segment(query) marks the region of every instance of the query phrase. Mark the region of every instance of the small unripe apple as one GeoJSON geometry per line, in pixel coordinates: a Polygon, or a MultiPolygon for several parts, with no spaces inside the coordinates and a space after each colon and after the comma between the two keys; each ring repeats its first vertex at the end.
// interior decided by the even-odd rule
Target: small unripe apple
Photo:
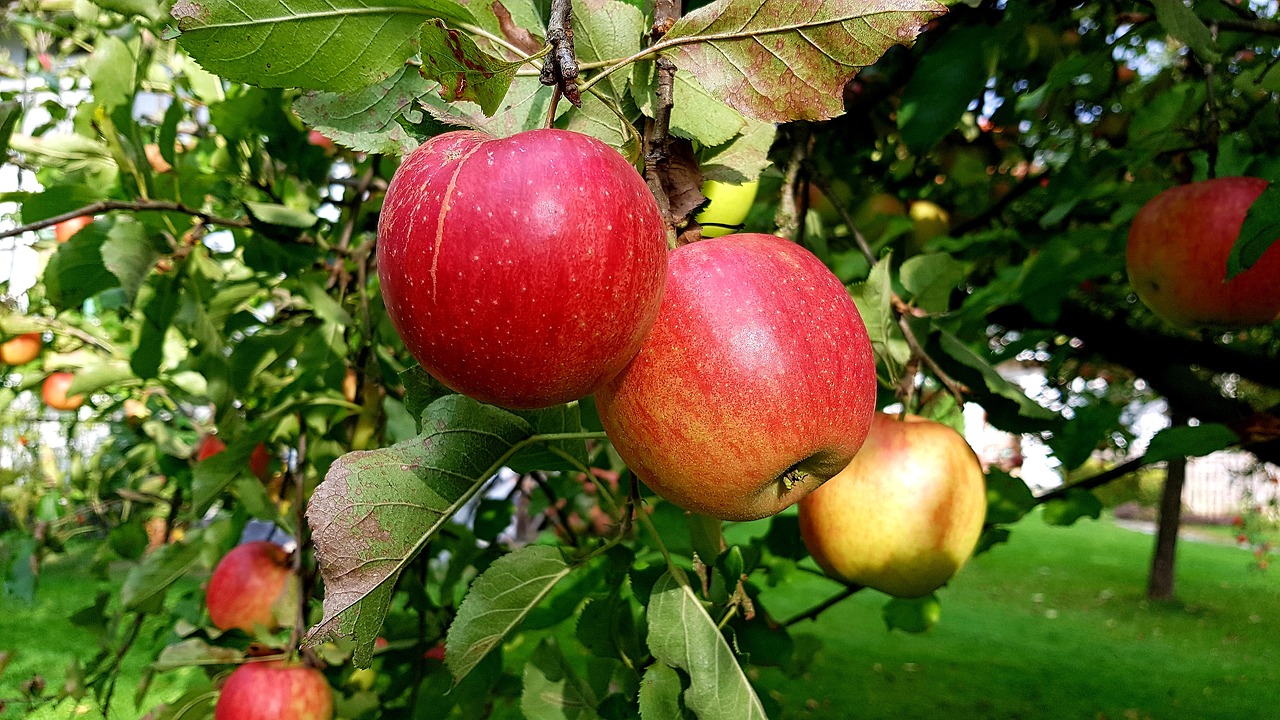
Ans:
{"type": "Polygon", "coordinates": [[[796,244],[771,235],[742,234],[698,241],[671,252],[667,288],[659,318],[634,361],[595,395],[605,431],[623,460],[654,492],[685,509],[728,520],[750,520],[777,513],[844,468],[865,439],[875,402],[875,365],[866,329],[846,288],[813,254],[796,244]]]}
{"type": "Polygon", "coordinates": [[[86,226],[93,222],[92,216],[79,216],[55,224],[55,238],[58,243],[64,243],[71,239],[74,235],[86,226]]]}
{"type": "Polygon", "coordinates": [[[38,357],[43,346],[43,335],[37,332],[18,335],[0,345],[0,364],[15,366],[25,365],[38,357]]]}
{"type": "Polygon", "coordinates": [[[945,584],[970,557],[981,533],[986,507],[985,479],[978,459],[962,435],[945,425],[912,415],[900,421],[895,415],[876,413],[866,443],[846,469],[799,502],[799,519],[803,539],[814,560],[832,577],[902,597],[923,597],[945,584]]]}
{"type": "Polygon", "coordinates": [[[757,193],[759,185],[758,179],[741,184],[731,184],[712,180],[704,183],[700,191],[710,201],[694,219],[702,225],[701,234],[704,238],[720,237],[737,231],[748,215],[757,193]]]}
{"type": "Polygon", "coordinates": [[[909,212],[913,227],[911,249],[915,252],[921,252],[928,243],[935,238],[945,235],[950,231],[950,217],[946,210],[934,203],[926,200],[920,200],[912,203],[909,212]]]}
{"type": "Polygon", "coordinates": [[[855,226],[868,240],[873,242],[879,239],[886,231],[893,218],[907,216],[907,208],[898,198],[886,193],[877,193],[866,200],[859,206],[853,218],[855,226]]]}
{"type": "Polygon", "coordinates": [[[226,445],[222,440],[215,435],[208,435],[203,438],[197,446],[196,457],[197,462],[201,461],[225,451],[226,445]]]}
{"type": "Polygon", "coordinates": [[[260,541],[242,544],[231,550],[219,561],[210,579],[206,593],[206,603],[212,623],[221,630],[240,629],[252,634],[257,629],[272,631],[296,615],[297,583],[289,562],[289,554],[276,543],[260,541]]]}
{"type": "Polygon", "coordinates": [[[387,191],[378,227],[378,271],[387,312],[409,351],[427,371],[450,388],[485,402],[513,408],[544,408],[588,395],[632,359],[656,317],[665,280],[667,250],[665,229],[655,200],[637,171],[616,151],[596,139],[573,132],[549,129],[530,131],[499,139],[474,131],[455,131],[431,138],[402,162],[387,191]]]}
{"type": "Polygon", "coordinates": [[[84,396],[79,394],[68,397],[68,391],[74,380],[74,375],[69,372],[54,372],[47,376],[42,386],[42,397],[46,405],[57,410],[69,411],[78,409],[84,403],[84,396]]]}
{"type": "Polygon", "coordinates": [[[214,720],[331,720],[334,712],[334,702],[332,690],[323,674],[314,668],[277,662],[251,662],[242,665],[231,674],[223,685],[215,709],[214,720]]]}
{"type": "Polygon", "coordinates": [[[1227,258],[1240,233],[1249,208],[1268,185],[1265,179],[1229,176],[1180,186],[1164,191],[1143,206],[1131,223],[1126,258],[1129,278],[1138,296],[1153,312],[1173,324],[1186,327],[1209,326],[1243,327],[1271,324],[1280,314],[1280,243],[1272,244],[1254,266],[1226,282],[1227,258]]]}

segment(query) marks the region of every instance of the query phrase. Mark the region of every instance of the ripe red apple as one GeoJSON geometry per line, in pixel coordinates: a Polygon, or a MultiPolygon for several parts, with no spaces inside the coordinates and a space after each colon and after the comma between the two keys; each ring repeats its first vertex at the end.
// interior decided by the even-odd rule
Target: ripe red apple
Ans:
{"type": "Polygon", "coordinates": [[[845,467],[861,445],[869,428],[876,395],[874,361],[866,330],[851,297],[836,277],[812,254],[798,245],[767,234],[738,234],[696,242],[671,252],[667,287],[659,317],[635,360],[595,395],[606,433],[623,459],[652,490],[685,509],[728,520],[751,520],[779,512],[845,467]]]}
{"type": "Polygon", "coordinates": [[[214,720],[329,720],[333,717],[334,707],[333,692],[323,674],[314,668],[277,662],[250,662],[242,665],[232,672],[223,685],[215,709],[214,720]]]}
{"type": "Polygon", "coordinates": [[[474,131],[450,132],[431,139],[404,160],[388,188],[378,228],[378,270],[388,315],[411,353],[425,369],[450,388],[483,401],[512,408],[546,407],[587,396],[632,359],[657,315],[666,273],[665,231],[657,205],[641,177],[619,153],[592,137],[561,130],[533,130],[498,140],[474,131]]]}
{"type": "Polygon", "coordinates": [[[321,149],[327,154],[333,154],[336,150],[336,146],[333,140],[329,138],[317,130],[309,130],[308,137],[308,143],[321,149]]]}
{"type": "Polygon", "coordinates": [[[276,543],[261,541],[242,544],[231,550],[219,561],[210,579],[206,593],[206,603],[212,623],[221,630],[237,628],[252,634],[257,628],[272,631],[291,619],[296,613],[297,583],[289,563],[289,554],[276,543]]]}
{"type": "Polygon", "coordinates": [[[249,469],[257,478],[264,481],[270,477],[269,470],[271,455],[263,443],[258,443],[252,451],[249,460],[249,469]]]}
{"type": "Polygon", "coordinates": [[[79,216],[55,224],[55,238],[58,243],[65,243],[73,236],[83,228],[93,222],[92,216],[79,216]]]}
{"type": "Polygon", "coordinates": [[[1255,265],[1226,283],[1226,262],[1231,249],[1239,235],[1249,207],[1269,184],[1258,178],[1230,177],[1207,180],[1166,190],[1147,203],[1137,214],[1130,228],[1126,258],[1129,278],[1139,298],[1156,314],[1178,326],[1251,326],[1271,324],[1280,314],[1280,243],[1272,244],[1255,265]]]}
{"type": "Polygon", "coordinates": [[[202,461],[208,458],[223,452],[226,448],[226,444],[215,435],[206,435],[197,446],[196,457],[197,462],[202,461]]]}
{"type": "Polygon", "coordinates": [[[47,376],[42,386],[42,396],[45,404],[54,409],[68,411],[77,409],[83,404],[84,396],[80,395],[68,396],[68,391],[74,379],[74,375],[69,372],[54,372],[47,376]]]}
{"type": "Polygon", "coordinates": [[[42,333],[35,332],[18,335],[0,345],[0,364],[15,366],[25,365],[39,356],[43,343],[42,333]]]}
{"type": "Polygon", "coordinates": [[[799,502],[799,520],[804,542],[815,561],[830,575],[846,582],[866,586],[900,597],[923,597],[943,585],[958,571],[972,553],[981,532],[987,503],[983,473],[977,456],[960,434],[945,425],[912,415],[901,421],[894,415],[876,413],[864,446],[845,470],[799,502]]]}

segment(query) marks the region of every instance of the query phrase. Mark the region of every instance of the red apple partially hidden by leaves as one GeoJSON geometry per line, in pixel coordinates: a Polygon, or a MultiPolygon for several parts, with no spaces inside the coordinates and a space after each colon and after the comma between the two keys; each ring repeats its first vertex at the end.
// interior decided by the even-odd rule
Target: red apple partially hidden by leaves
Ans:
{"type": "Polygon", "coordinates": [[[657,315],[666,274],[665,231],[657,204],[641,177],[618,152],[594,138],[564,130],[532,130],[498,140],[471,130],[436,135],[404,160],[388,188],[378,227],[378,270],[388,315],[411,353],[425,369],[450,388],[485,402],[513,408],[546,407],[587,396],[632,359],[657,315]]]}
{"type": "Polygon", "coordinates": [[[1272,244],[1253,267],[1225,282],[1227,258],[1241,231],[1248,209],[1269,184],[1264,179],[1229,176],[1171,188],[1157,195],[1138,212],[1130,228],[1126,258],[1129,278],[1139,298],[1156,314],[1175,325],[1188,327],[1207,326],[1251,326],[1271,324],[1280,314],[1280,243],[1272,244]]]}
{"type": "Polygon", "coordinates": [[[333,692],[323,674],[314,668],[277,662],[250,662],[240,666],[228,677],[221,690],[215,709],[214,720],[329,720],[333,717],[334,705],[333,692]]]}
{"type": "Polygon", "coordinates": [[[308,143],[321,149],[327,154],[333,154],[336,150],[336,146],[333,140],[329,138],[317,130],[309,130],[308,137],[308,143]]]}
{"type": "Polygon", "coordinates": [[[74,380],[74,375],[69,372],[54,372],[47,376],[42,386],[42,397],[46,405],[57,410],[69,411],[78,409],[83,403],[84,395],[77,394],[69,397],[68,392],[74,380]]]}
{"type": "Polygon", "coordinates": [[[197,446],[196,457],[197,462],[201,461],[225,451],[226,445],[222,440],[215,435],[206,435],[197,446]]]}
{"type": "Polygon", "coordinates": [[[259,629],[274,630],[291,619],[296,612],[297,583],[289,562],[289,554],[280,546],[270,542],[260,541],[242,544],[228,552],[219,562],[210,579],[206,593],[206,603],[212,623],[221,630],[240,629],[251,634],[259,629]]]}
{"type": "Polygon", "coordinates": [[[896,415],[876,414],[864,446],[845,470],[799,502],[799,520],[804,542],[815,561],[831,576],[848,583],[866,586],[900,597],[921,597],[941,587],[958,571],[972,553],[981,532],[987,504],[983,471],[977,457],[960,433],[939,423],[911,415],[900,421],[896,415]]]}
{"type": "Polygon", "coordinates": [[[55,238],[58,243],[65,243],[73,236],[82,229],[93,222],[92,216],[78,216],[55,224],[55,238]]]}
{"type": "Polygon", "coordinates": [[[740,234],[696,242],[671,252],[668,283],[659,318],[634,361],[595,395],[607,435],[623,459],[652,490],[685,509],[728,520],[752,520],[781,511],[845,467],[866,438],[875,402],[875,367],[867,332],[851,297],[839,280],[809,250],[772,235],[740,234]]]}
{"type": "Polygon", "coordinates": [[[270,478],[269,466],[270,466],[271,455],[263,443],[258,443],[251,452],[249,460],[249,469],[257,478],[264,481],[270,478]]]}
{"type": "Polygon", "coordinates": [[[25,365],[38,357],[42,348],[43,342],[42,333],[35,332],[18,335],[0,345],[0,364],[15,366],[25,365]]]}

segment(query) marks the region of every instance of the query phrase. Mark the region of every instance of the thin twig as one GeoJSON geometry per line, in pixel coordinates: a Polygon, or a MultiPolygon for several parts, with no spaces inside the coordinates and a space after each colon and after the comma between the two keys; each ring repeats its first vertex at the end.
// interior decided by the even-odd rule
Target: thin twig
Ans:
{"type": "Polygon", "coordinates": [[[569,544],[575,548],[579,546],[579,539],[562,512],[562,508],[558,507],[559,499],[557,495],[547,482],[544,474],[538,471],[533,471],[529,475],[548,498],[548,514],[560,527],[564,533],[569,544]]]}
{"type": "MultiPolygon", "coordinates": [[[[669,59],[659,57],[656,64],[656,94],[653,120],[646,122],[644,141],[645,181],[656,199],[666,226],[669,246],[674,247],[676,236],[675,224],[677,219],[672,216],[670,201],[663,178],[670,154],[669,143],[670,118],[673,105],[675,66],[669,59]]],[[[651,33],[651,39],[657,42],[679,15],[680,9],[676,0],[657,0],[655,8],[655,18],[651,33]]]]}
{"type": "Polygon", "coordinates": [[[818,605],[784,622],[783,625],[789,627],[800,622],[807,620],[815,619],[823,612],[853,595],[863,589],[863,586],[853,585],[848,585],[838,594],[824,601],[818,605]]]}
{"type": "Polygon", "coordinates": [[[174,212],[190,215],[200,218],[204,224],[243,228],[250,226],[249,219],[235,219],[219,217],[202,210],[195,209],[178,202],[146,200],[126,201],[106,200],[93,203],[78,209],[8,230],[0,231],[0,239],[17,236],[27,232],[35,231],[82,216],[99,214],[116,210],[174,212]]]}
{"type": "MultiPolygon", "coordinates": [[[[1280,35],[1280,22],[1269,20],[1258,19],[1254,20],[1242,18],[1237,19],[1223,18],[1215,21],[1220,30],[1268,35],[1280,35]]],[[[1121,23],[1142,24],[1156,20],[1154,14],[1135,12],[1123,12],[1116,15],[1117,21],[1121,23]]]]}
{"type": "Polygon", "coordinates": [[[540,81],[543,85],[559,87],[565,98],[576,107],[583,106],[577,81],[579,69],[574,48],[572,22],[572,0],[552,0],[546,35],[546,40],[553,50],[545,59],[540,75],[540,81]]]}
{"type": "MultiPolygon", "coordinates": [[[[1203,69],[1206,89],[1205,112],[1205,147],[1208,156],[1207,163],[1207,174],[1210,179],[1216,178],[1216,167],[1218,162],[1219,146],[1220,124],[1217,99],[1214,84],[1216,76],[1214,62],[1204,62],[1203,69]]],[[[1216,44],[1218,36],[1219,24],[1215,21],[1209,25],[1211,36],[1216,44]]]]}
{"type": "Polygon", "coordinates": [[[1138,470],[1148,463],[1144,455],[1124,462],[1107,470],[1077,482],[1063,485],[1036,498],[1036,505],[1047,503],[1052,500],[1061,499],[1074,490],[1089,490],[1100,487],[1123,477],[1138,470]]]}
{"type": "Polygon", "coordinates": [[[307,435],[304,430],[299,437],[296,456],[289,477],[293,481],[295,492],[295,537],[296,545],[292,561],[292,568],[298,588],[298,604],[296,618],[290,633],[289,648],[290,653],[298,651],[300,640],[306,632],[309,590],[303,576],[303,558],[306,536],[304,491],[305,477],[303,469],[307,451],[307,435]]]}

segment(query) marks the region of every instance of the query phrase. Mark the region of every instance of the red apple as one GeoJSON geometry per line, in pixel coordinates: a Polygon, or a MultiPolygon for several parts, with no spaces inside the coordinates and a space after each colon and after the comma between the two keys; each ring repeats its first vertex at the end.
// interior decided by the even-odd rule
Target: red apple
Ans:
{"type": "Polygon", "coordinates": [[[259,479],[265,481],[270,477],[269,470],[271,455],[263,443],[258,443],[252,451],[249,460],[249,469],[259,479]]]}
{"type": "Polygon", "coordinates": [[[289,561],[289,554],[280,546],[270,542],[261,541],[242,544],[228,552],[219,562],[210,579],[206,594],[206,603],[212,623],[221,630],[237,628],[252,634],[258,628],[272,631],[294,616],[297,610],[295,605],[297,585],[289,561]]]}
{"type": "Polygon", "coordinates": [[[39,356],[43,343],[43,335],[37,332],[18,335],[0,345],[0,364],[15,366],[25,365],[39,356]]]}
{"type": "Polygon", "coordinates": [[[404,160],[388,188],[378,228],[378,270],[387,312],[410,352],[424,368],[448,387],[482,401],[513,408],[545,407],[581,398],[622,369],[635,354],[658,313],[666,270],[665,231],[657,204],[641,177],[619,153],[591,137],[564,130],[533,130],[498,140],[474,131],[449,132],[431,139],[404,160]]]}
{"type": "Polygon", "coordinates": [[[83,228],[93,222],[92,216],[78,216],[55,224],[55,238],[58,243],[65,243],[73,236],[83,228]]]}
{"type": "Polygon", "coordinates": [[[1156,314],[1178,326],[1251,326],[1271,324],[1280,314],[1280,243],[1273,244],[1253,267],[1225,282],[1227,257],[1239,235],[1249,207],[1269,184],[1264,179],[1228,176],[1167,189],[1147,203],[1137,214],[1130,228],[1126,258],[1129,278],[1139,298],[1156,314]]]}
{"type": "Polygon", "coordinates": [[[215,709],[214,720],[329,720],[333,717],[334,707],[333,692],[323,674],[314,668],[277,662],[251,662],[242,665],[232,672],[223,685],[215,709]]]}
{"type": "Polygon", "coordinates": [[[197,462],[202,461],[208,458],[223,452],[226,448],[226,444],[215,435],[208,435],[203,438],[197,446],[196,457],[197,462]]]}
{"type": "Polygon", "coordinates": [[[333,154],[336,150],[336,146],[333,140],[329,138],[317,130],[310,130],[308,134],[308,143],[321,149],[327,154],[333,154]]]}
{"type": "Polygon", "coordinates": [[[76,410],[83,404],[84,396],[80,395],[68,396],[68,391],[74,380],[74,375],[69,372],[54,372],[47,376],[42,387],[42,396],[46,405],[57,410],[76,410]]]}
{"type": "Polygon", "coordinates": [[[656,493],[688,510],[728,520],[751,520],[779,512],[844,468],[862,444],[869,426],[876,396],[874,359],[865,327],[847,290],[821,262],[801,246],[771,235],[739,234],[696,242],[671,252],[667,289],[658,319],[635,360],[595,395],[606,433],[623,459],[656,493]]]}
{"type": "Polygon", "coordinates": [[[958,571],[972,553],[981,532],[986,508],[984,476],[978,458],[960,434],[945,425],[912,415],[901,421],[895,415],[876,414],[864,446],[845,470],[799,502],[799,519],[803,539],[814,560],[832,577],[902,597],[921,597],[943,585],[958,571]]]}

